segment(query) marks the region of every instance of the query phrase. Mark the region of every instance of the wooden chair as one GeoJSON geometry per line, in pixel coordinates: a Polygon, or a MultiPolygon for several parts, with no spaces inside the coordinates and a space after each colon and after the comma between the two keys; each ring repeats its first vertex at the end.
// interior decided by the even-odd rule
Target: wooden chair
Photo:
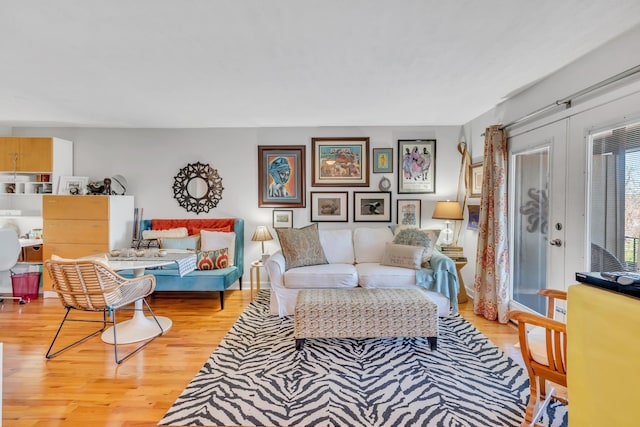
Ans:
{"type": "Polygon", "coordinates": [[[523,311],[510,311],[509,318],[518,322],[519,338],[519,343],[523,359],[529,375],[530,383],[530,396],[526,411],[523,425],[535,426],[536,422],[544,412],[551,399],[555,399],[567,404],[566,399],[553,395],[554,391],[553,387],[547,394],[546,387],[546,381],[567,387],[566,366],[567,338],[566,331],[566,324],[553,319],[557,299],[566,300],[567,295],[564,291],[545,289],[538,292],[548,298],[547,309],[547,317],[523,311]],[[538,391],[543,402],[534,414],[535,409],[538,402],[538,391]]]}
{"type": "Polygon", "coordinates": [[[66,313],[46,354],[46,358],[50,359],[67,350],[106,330],[108,325],[112,325],[115,361],[120,364],[143,348],[158,336],[162,335],[163,329],[152,311],[145,298],[155,290],[155,277],[151,275],[145,275],[131,279],[124,278],[112,270],[101,261],[91,260],[47,260],[44,264],[53,282],[53,289],[58,295],[61,302],[66,309],[66,313]],[[143,301],[144,305],[158,326],[158,333],[147,340],[122,358],[118,357],[117,327],[116,312],[140,299],[143,301]],[[52,349],[66,321],[102,323],[101,328],[53,353],[52,349]],[[102,320],[78,319],[68,318],[72,309],[87,312],[102,312],[102,320]]]}

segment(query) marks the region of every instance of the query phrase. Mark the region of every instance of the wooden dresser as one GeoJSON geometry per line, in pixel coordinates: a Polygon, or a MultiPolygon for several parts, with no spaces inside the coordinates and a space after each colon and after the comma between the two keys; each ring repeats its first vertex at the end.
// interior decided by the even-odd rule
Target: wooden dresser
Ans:
{"type": "MultiPolygon", "coordinates": [[[[66,195],[45,195],[43,199],[43,212],[44,260],[49,259],[52,254],[67,258],[75,258],[107,252],[111,249],[130,247],[133,229],[134,209],[134,196],[66,195]]],[[[51,289],[51,283],[48,275],[44,273],[44,289],[51,289]]]]}

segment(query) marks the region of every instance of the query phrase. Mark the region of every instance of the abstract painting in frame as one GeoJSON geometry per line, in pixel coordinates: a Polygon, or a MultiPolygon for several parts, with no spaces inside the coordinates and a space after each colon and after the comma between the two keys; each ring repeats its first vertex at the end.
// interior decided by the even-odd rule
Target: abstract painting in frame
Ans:
{"type": "Polygon", "coordinates": [[[344,138],[312,138],[312,185],[317,187],[324,186],[346,186],[350,187],[369,186],[369,137],[346,137],[344,138]]]}
{"type": "Polygon", "coordinates": [[[391,222],[391,192],[354,192],[353,217],[354,222],[391,222]]]}
{"type": "Polygon", "coordinates": [[[305,146],[258,146],[259,203],[259,207],[285,207],[298,208],[305,207],[305,146]]]}
{"type": "Polygon", "coordinates": [[[393,173],[393,148],[373,148],[373,173],[393,173]]]}
{"type": "Polygon", "coordinates": [[[348,192],[310,192],[311,216],[311,222],[348,222],[348,192]]]}
{"type": "Polygon", "coordinates": [[[398,140],[398,194],[435,193],[435,179],[436,139],[429,139],[427,140],[398,140]]]}
{"type": "Polygon", "coordinates": [[[400,225],[420,227],[421,223],[421,200],[416,199],[410,200],[402,200],[398,199],[397,202],[397,224],[400,225]]]}

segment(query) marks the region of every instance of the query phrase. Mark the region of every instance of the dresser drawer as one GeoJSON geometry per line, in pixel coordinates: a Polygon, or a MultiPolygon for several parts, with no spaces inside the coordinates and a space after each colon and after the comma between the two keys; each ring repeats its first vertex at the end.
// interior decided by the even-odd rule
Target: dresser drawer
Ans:
{"type": "Polygon", "coordinates": [[[109,196],[84,196],[72,195],[70,196],[58,195],[43,196],[43,217],[49,219],[100,219],[109,220],[109,196]]]}
{"type": "Polygon", "coordinates": [[[44,221],[43,226],[44,238],[46,243],[94,244],[97,243],[108,245],[109,241],[109,225],[108,221],[102,220],[74,220],[53,219],[44,221]]]}

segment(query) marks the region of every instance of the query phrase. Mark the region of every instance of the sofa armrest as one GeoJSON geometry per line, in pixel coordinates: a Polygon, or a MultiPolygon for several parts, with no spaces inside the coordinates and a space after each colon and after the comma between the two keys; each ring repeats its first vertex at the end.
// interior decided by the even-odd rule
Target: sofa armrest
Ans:
{"type": "Polygon", "coordinates": [[[269,277],[270,285],[273,288],[284,288],[284,277],[283,277],[285,270],[285,259],[281,251],[277,251],[268,258],[265,264],[265,268],[267,272],[269,277]]]}

